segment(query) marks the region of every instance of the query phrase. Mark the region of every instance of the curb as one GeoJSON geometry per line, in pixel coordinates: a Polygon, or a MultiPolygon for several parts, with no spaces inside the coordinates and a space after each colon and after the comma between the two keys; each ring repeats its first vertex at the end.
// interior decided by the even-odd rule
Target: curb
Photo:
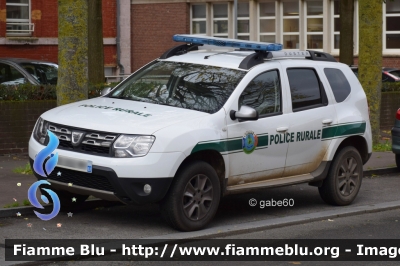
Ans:
{"type": "MultiPolygon", "coordinates": [[[[0,218],[14,217],[17,216],[18,211],[21,215],[33,215],[33,210],[34,210],[38,209],[33,206],[24,206],[26,207],[22,207],[6,208],[0,209],[0,218]]],[[[90,210],[99,207],[108,207],[122,204],[123,203],[106,201],[99,199],[91,199],[86,201],[84,205],[81,206],[74,209],[76,211],[90,210]]],[[[45,205],[43,210],[50,211],[52,211],[52,205],[45,205]]],[[[61,211],[66,211],[62,209],[61,209],[61,211]]]]}
{"type": "Polygon", "coordinates": [[[400,173],[399,169],[397,167],[393,167],[391,168],[382,168],[374,169],[363,171],[364,175],[365,176],[380,175],[396,173],[400,173]]]}
{"type": "MultiPolygon", "coordinates": [[[[339,218],[359,215],[360,214],[372,213],[396,209],[400,209],[400,201],[394,201],[377,204],[352,207],[344,207],[337,209],[313,213],[307,214],[303,214],[279,218],[276,218],[244,223],[240,224],[224,225],[193,232],[181,232],[164,235],[154,236],[146,238],[140,238],[143,240],[149,240],[149,244],[172,244],[189,242],[189,241],[197,239],[206,239],[236,235],[258,231],[284,227],[287,226],[296,225],[335,218],[339,218]]],[[[116,239],[102,244],[102,245],[106,250],[113,249],[117,246],[120,246],[125,241],[116,239]]],[[[32,262],[17,262],[13,265],[41,265],[51,263],[51,261],[36,261],[32,262]]],[[[79,260],[79,255],[74,256],[59,256],[55,258],[58,261],[69,261],[73,259],[79,260]]],[[[117,247],[116,252],[120,253],[122,249],[117,247]]],[[[90,259],[91,255],[85,258],[90,259]]]]}

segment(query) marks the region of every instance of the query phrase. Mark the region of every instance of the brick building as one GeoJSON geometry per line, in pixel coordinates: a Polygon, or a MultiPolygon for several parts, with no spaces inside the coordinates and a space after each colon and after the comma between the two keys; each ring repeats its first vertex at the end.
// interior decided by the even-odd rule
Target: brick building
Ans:
{"type": "MultiPolygon", "coordinates": [[[[234,38],[233,0],[103,0],[103,27],[106,76],[111,76],[130,73],[158,56],[167,49],[177,44],[171,40],[172,35],[178,33],[187,33],[234,38]]],[[[324,51],[338,56],[340,21],[339,6],[340,0],[239,0],[238,9],[238,38],[251,40],[282,43],[285,49],[310,49],[324,51]]],[[[57,1],[41,0],[0,0],[0,57],[23,57],[57,62],[57,1]]],[[[383,5],[383,66],[400,68],[400,1],[387,1],[383,5]]],[[[355,0],[354,51],[356,62],[358,54],[358,0],[355,0]]]]}
{"type": "MultiPolygon", "coordinates": [[[[41,0],[8,0],[4,1],[0,1],[0,57],[16,57],[43,60],[54,62],[58,62],[58,18],[57,1],[41,0]]],[[[105,75],[110,76],[117,75],[122,65],[126,73],[131,73],[130,56],[130,9],[131,5],[128,0],[121,0],[119,7],[116,0],[102,0],[103,8],[103,25],[104,57],[105,75]],[[117,37],[118,25],[121,37],[119,39],[121,50],[121,54],[128,55],[128,60],[121,58],[118,62],[117,51],[117,37]],[[118,16],[120,21],[116,21],[118,16]]]]}

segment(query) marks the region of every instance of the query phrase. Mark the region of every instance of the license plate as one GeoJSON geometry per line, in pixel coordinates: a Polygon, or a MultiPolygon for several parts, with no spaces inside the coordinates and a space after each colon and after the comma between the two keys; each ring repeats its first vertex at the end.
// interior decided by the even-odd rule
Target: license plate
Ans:
{"type": "Polygon", "coordinates": [[[92,173],[92,161],[85,160],[67,157],[63,156],[59,156],[57,166],[60,167],[78,171],[92,173]]]}

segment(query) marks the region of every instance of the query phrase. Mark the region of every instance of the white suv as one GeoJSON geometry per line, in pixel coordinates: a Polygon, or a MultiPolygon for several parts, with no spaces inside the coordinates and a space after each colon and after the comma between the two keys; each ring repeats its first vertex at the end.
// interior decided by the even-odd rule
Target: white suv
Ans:
{"type": "Polygon", "coordinates": [[[175,228],[186,231],[201,229],[209,223],[217,211],[221,196],[234,192],[260,188],[282,186],[298,183],[307,183],[318,187],[321,196],[328,204],[349,205],[359,192],[363,176],[363,166],[371,156],[371,133],[366,96],[357,78],[348,66],[337,62],[330,54],[311,51],[270,51],[280,49],[279,45],[187,35],[174,35],[175,40],[188,42],[166,52],[158,59],[146,65],[102,97],[61,106],[43,114],[36,125],[29,143],[30,162],[48,143],[48,130],[58,137],[58,165],[47,177],[63,204],[77,204],[91,195],[108,200],[117,200],[127,204],[160,203],[162,215],[175,228]],[[255,50],[234,50],[228,51],[200,49],[203,44],[214,44],[255,50]],[[71,203],[71,197],[75,197],[77,202],[71,203]]]}

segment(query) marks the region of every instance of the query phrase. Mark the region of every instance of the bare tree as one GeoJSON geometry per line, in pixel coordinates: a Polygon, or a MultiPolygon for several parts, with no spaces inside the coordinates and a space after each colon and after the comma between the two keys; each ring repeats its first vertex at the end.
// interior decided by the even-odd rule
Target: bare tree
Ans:
{"type": "Polygon", "coordinates": [[[88,0],[88,28],[90,29],[88,32],[88,71],[89,85],[99,85],[103,84],[105,80],[104,73],[104,53],[103,46],[102,7],[102,0],[88,0]]]}
{"type": "Polygon", "coordinates": [[[353,38],[354,32],[353,28],[354,22],[354,0],[339,0],[340,10],[340,57],[340,62],[344,63],[348,65],[352,65],[354,60],[354,43],[353,38]]]}
{"type": "Polygon", "coordinates": [[[88,0],[58,0],[58,60],[59,68],[57,88],[57,104],[58,106],[85,99],[88,97],[88,0]]]}
{"type": "Polygon", "coordinates": [[[370,110],[370,117],[373,139],[373,143],[375,144],[379,142],[380,129],[380,111],[382,76],[382,0],[369,0],[367,1],[359,1],[359,72],[359,79],[366,93],[370,110]]]}

